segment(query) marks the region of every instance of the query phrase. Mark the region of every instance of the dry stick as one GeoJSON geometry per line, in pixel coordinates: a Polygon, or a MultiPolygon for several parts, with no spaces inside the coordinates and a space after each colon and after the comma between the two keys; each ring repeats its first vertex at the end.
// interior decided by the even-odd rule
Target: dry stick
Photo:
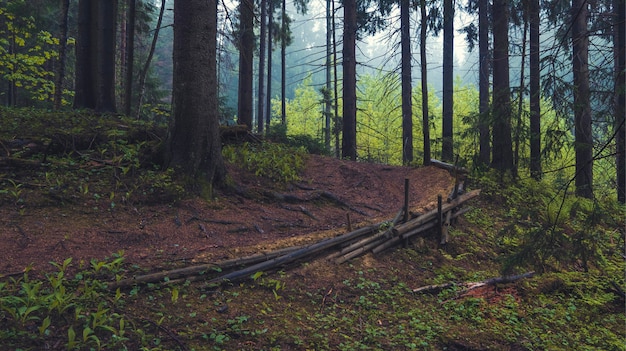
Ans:
{"type": "Polygon", "coordinates": [[[511,276],[498,277],[485,280],[479,282],[453,283],[455,282],[442,284],[425,286],[418,288],[412,290],[413,293],[436,292],[449,287],[456,286],[460,286],[465,288],[465,292],[480,287],[487,285],[491,285],[508,283],[513,282],[520,279],[527,278],[534,276],[535,272],[531,271],[523,274],[511,276]]]}

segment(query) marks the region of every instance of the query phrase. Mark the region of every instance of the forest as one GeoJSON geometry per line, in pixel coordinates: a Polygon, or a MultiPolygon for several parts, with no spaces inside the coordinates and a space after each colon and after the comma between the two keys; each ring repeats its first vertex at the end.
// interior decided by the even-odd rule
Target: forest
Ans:
{"type": "Polygon", "coordinates": [[[0,189],[0,251],[7,260],[0,267],[0,345],[8,349],[231,350],[373,349],[524,350],[562,349],[624,350],[626,243],[626,84],[625,1],[454,0],[149,0],[1,0],[0,5],[0,189]]]}

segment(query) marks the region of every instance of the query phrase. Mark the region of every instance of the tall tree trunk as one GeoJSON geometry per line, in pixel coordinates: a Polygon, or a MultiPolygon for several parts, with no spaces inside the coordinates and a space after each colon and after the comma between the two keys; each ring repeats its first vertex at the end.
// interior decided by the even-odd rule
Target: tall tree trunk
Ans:
{"type": "Polygon", "coordinates": [[[281,9],[281,26],[283,34],[281,36],[281,124],[286,126],[286,38],[287,40],[285,31],[286,25],[286,0],[282,0],[281,9]]]}
{"type": "Polygon", "coordinates": [[[273,25],[274,2],[271,0],[269,2],[268,25],[268,36],[267,45],[268,49],[267,64],[268,65],[267,72],[267,90],[266,94],[265,115],[266,120],[265,125],[266,130],[269,131],[271,122],[271,101],[272,97],[271,93],[272,85],[272,64],[273,42],[273,31],[272,33],[273,25]]]}
{"type": "Polygon", "coordinates": [[[403,150],[402,154],[403,160],[403,164],[408,165],[413,161],[413,140],[412,101],[412,87],[411,64],[410,17],[410,0],[401,0],[400,4],[401,10],[401,73],[402,117],[402,142],[403,150]]]}
{"type": "Polygon", "coordinates": [[[340,132],[342,128],[342,119],[339,115],[339,108],[338,85],[339,85],[337,65],[337,42],[336,38],[335,7],[335,1],[331,0],[332,4],[332,19],[333,63],[333,69],[334,105],[334,128],[333,126],[335,141],[335,157],[338,158],[340,157],[340,132]]]}
{"type": "Polygon", "coordinates": [[[134,53],[135,32],[136,10],[136,0],[128,0],[127,19],[126,33],[127,37],[126,65],[125,86],[124,107],[126,116],[131,116],[132,104],[133,83],[134,53]]]}
{"type": "Polygon", "coordinates": [[[619,202],[623,204],[626,203],[626,127],[625,123],[626,119],[626,54],[626,38],[625,27],[626,1],[622,0],[614,0],[614,11],[616,11],[615,20],[615,36],[614,43],[616,54],[616,72],[615,95],[616,95],[615,110],[616,145],[617,151],[616,160],[617,178],[617,197],[619,202]]]}
{"type": "Polygon", "coordinates": [[[240,0],[240,26],[238,42],[239,42],[239,75],[238,98],[238,124],[242,124],[247,126],[250,131],[252,127],[253,103],[253,64],[254,42],[253,22],[254,16],[254,0],[240,0]]]}
{"type": "Polygon", "coordinates": [[[142,107],[145,94],[145,82],[147,75],[156,47],[161,27],[165,9],[166,5],[166,0],[162,0],[159,15],[154,33],[151,44],[150,50],[147,58],[145,62],[139,75],[139,94],[137,110],[136,118],[139,119],[141,115],[142,107]]]}
{"type": "Polygon", "coordinates": [[[174,61],[173,88],[173,117],[171,121],[166,144],[165,165],[185,174],[190,180],[188,185],[194,190],[204,195],[209,195],[213,184],[219,185],[224,179],[226,172],[221,153],[221,143],[219,135],[216,58],[217,2],[202,0],[175,1],[174,22],[174,42],[173,57],[174,61]]]}
{"type": "Polygon", "coordinates": [[[94,31],[92,29],[96,24],[96,20],[92,18],[94,11],[91,9],[97,4],[89,0],[79,0],[78,5],[78,27],[75,51],[76,58],[75,65],[75,83],[74,108],[79,109],[85,108],[92,109],[96,108],[95,92],[93,83],[95,79],[95,73],[92,67],[92,52],[97,43],[97,39],[92,36],[94,31]]]}
{"type": "Polygon", "coordinates": [[[530,28],[530,75],[529,79],[530,99],[530,174],[535,180],[540,180],[542,176],[541,155],[541,121],[540,98],[540,33],[539,0],[530,0],[530,6],[529,16],[530,28]]]}
{"type": "Polygon", "coordinates": [[[110,1],[100,1],[96,2],[98,16],[96,20],[99,24],[97,34],[98,39],[97,44],[97,81],[96,111],[100,113],[112,113],[116,112],[115,94],[115,81],[116,71],[115,66],[116,50],[116,29],[117,7],[117,0],[110,1]]]}
{"type": "Polygon", "coordinates": [[[61,9],[59,25],[60,34],[59,43],[59,56],[56,74],[55,77],[55,88],[53,102],[53,109],[58,110],[62,107],[63,89],[63,82],[65,78],[67,51],[68,23],[69,0],[61,0],[61,9]]]}
{"type": "Polygon", "coordinates": [[[343,64],[343,122],[342,157],[356,160],[357,156],[356,133],[356,57],[355,53],[356,43],[357,19],[356,10],[356,0],[344,0],[344,17],[343,64]]]}
{"type": "Polygon", "coordinates": [[[259,43],[260,41],[259,58],[258,90],[257,111],[257,131],[261,134],[264,132],[265,110],[264,111],[265,95],[264,96],[265,88],[265,61],[267,37],[267,0],[261,0],[260,5],[261,9],[260,22],[260,32],[259,43]]]}
{"type": "Polygon", "coordinates": [[[479,155],[478,160],[481,165],[486,166],[490,164],[491,158],[491,144],[489,96],[490,61],[489,34],[489,18],[488,14],[489,8],[489,0],[478,0],[479,22],[479,155]]]}
{"type": "Polygon", "coordinates": [[[502,172],[513,170],[513,159],[511,129],[511,112],[508,45],[508,31],[509,7],[508,0],[494,0],[492,9],[493,27],[493,42],[494,47],[493,56],[493,101],[493,154],[492,167],[502,172]]]}
{"type": "Polygon", "coordinates": [[[589,42],[587,27],[588,5],[586,0],[572,0],[572,57],[574,96],[575,142],[576,164],[576,169],[575,182],[577,195],[588,198],[593,198],[593,192],[592,183],[593,179],[592,170],[593,165],[593,149],[589,78],[588,56],[589,42]]]}
{"type": "Polygon", "coordinates": [[[326,150],[331,151],[331,109],[332,105],[331,90],[331,70],[332,48],[332,39],[331,16],[332,12],[331,5],[331,0],[326,0],[326,60],[325,65],[326,81],[324,94],[325,104],[325,110],[324,114],[325,120],[325,128],[324,133],[326,150]]]}
{"type": "Polygon", "coordinates": [[[443,103],[442,138],[442,160],[452,162],[454,157],[453,142],[453,95],[454,83],[453,74],[454,20],[454,13],[453,0],[443,0],[443,15],[444,19],[443,26],[443,103]]]}
{"type": "Polygon", "coordinates": [[[426,9],[426,0],[420,0],[421,23],[420,34],[420,51],[421,83],[422,105],[422,118],[423,140],[423,165],[429,165],[431,160],[430,129],[429,119],[428,92],[427,64],[426,51],[426,45],[428,21],[426,9]]]}

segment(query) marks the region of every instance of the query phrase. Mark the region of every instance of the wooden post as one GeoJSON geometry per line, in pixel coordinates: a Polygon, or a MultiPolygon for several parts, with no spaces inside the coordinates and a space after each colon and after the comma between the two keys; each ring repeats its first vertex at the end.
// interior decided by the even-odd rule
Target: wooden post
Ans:
{"type": "Polygon", "coordinates": [[[404,208],[403,206],[404,213],[404,217],[403,222],[407,222],[409,218],[409,179],[405,177],[404,186],[404,208]]]}
{"type": "Polygon", "coordinates": [[[443,221],[442,214],[442,195],[439,194],[437,200],[437,217],[438,233],[441,239],[442,233],[442,219],[443,221]]]}
{"type": "Polygon", "coordinates": [[[348,211],[346,214],[347,220],[347,222],[348,232],[352,232],[352,227],[351,223],[350,214],[348,211]]]}

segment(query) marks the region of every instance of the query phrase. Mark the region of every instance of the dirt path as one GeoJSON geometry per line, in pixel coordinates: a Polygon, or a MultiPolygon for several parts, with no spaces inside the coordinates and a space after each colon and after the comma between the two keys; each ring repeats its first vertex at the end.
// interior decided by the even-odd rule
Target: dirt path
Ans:
{"type": "Polygon", "coordinates": [[[32,207],[27,197],[21,205],[5,205],[0,208],[0,255],[3,259],[0,263],[0,274],[19,272],[29,265],[38,271],[51,268],[48,262],[73,257],[74,262],[102,259],[122,250],[127,261],[150,270],[170,268],[174,265],[221,260],[285,246],[303,244],[345,231],[348,213],[353,226],[392,218],[402,206],[404,195],[404,179],[408,177],[410,185],[410,208],[416,209],[432,206],[436,203],[437,194],[447,195],[454,181],[447,171],[432,167],[419,168],[399,167],[347,161],[311,155],[301,176],[301,181],[294,184],[280,186],[230,167],[229,173],[237,187],[226,192],[219,193],[216,201],[208,202],[198,199],[189,199],[178,202],[148,205],[119,205],[112,209],[104,201],[32,207]]]}

